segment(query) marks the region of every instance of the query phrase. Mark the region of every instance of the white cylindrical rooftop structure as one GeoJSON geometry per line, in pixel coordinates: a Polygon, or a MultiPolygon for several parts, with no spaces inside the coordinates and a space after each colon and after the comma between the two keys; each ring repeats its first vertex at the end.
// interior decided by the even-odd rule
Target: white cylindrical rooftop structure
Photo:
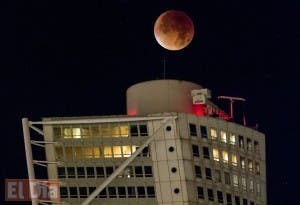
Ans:
{"type": "Polygon", "coordinates": [[[173,112],[192,113],[193,107],[193,102],[191,94],[191,90],[199,89],[203,88],[199,85],[191,82],[179,80],[153,80],[135,84],[127,89],[127,115],[143,115],[159,113],[168,112],[173,112]]]}

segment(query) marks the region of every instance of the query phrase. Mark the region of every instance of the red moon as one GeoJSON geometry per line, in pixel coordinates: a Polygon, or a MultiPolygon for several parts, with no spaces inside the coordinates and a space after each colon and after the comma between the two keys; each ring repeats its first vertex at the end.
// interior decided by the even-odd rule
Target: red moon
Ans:
{"type": "Polygon", "coordinates": [[[162,47],[166,49],[175,51],[176,50],[180,50],[184,48],[189,45],[193,38],[194,34],[194,25],[192,21],[188,15],[181,11],[175,10],[170,10],[161,14],[157,19],[154,26],[154,34],[157,41],[162,47]]]}

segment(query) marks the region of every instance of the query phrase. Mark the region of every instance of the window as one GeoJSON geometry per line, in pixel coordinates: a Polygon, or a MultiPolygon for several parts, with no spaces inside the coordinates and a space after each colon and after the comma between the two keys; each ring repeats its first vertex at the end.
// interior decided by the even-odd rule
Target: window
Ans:
{"type": "Polygon", "coordinates": [[[193,156],[197,157],[201,156],[199,154],[199,147],[196,145],[192,145],[193,156]]]}
{"type": "Polygon", "coordinates": [[[238,187],[239,183],[238,180],[238,176],[235,174],[233,174],[233,185],[236,187],[238,187]]]}
{"type": "Polygon", "coordinates": [[[213,157],[215,161],[219,161],[219,153],[218,149],[214,148],[213,149],[213,157]]]}
{"type": "Polygon", "coordinates": [[[110,176],[113,172],[114,170],[114,168],[112,167],[106,167],[106,177],[110,176]]]}
{"type": "Polygon", "coordinates": [[[80,178],[85,178],[85,172],[84,167],[77,167],[77,177],[80,178]]]}
{"type": "Polygon", "coordinates": [[[197,132],[196,125],[191,123],[189,123],[189,126],[190,136],[197,136],[197,132]]]}
{"type": "Polygon", "coordinates": [[[197,187],[198,198],[200,199],[204,199],[204,192],[203,187],[197,187]]]}
{"type": "Polygon", "coordinates": [[[260,195],[261,191],[260,183],[257,183],[256,186],[257,189],[256,190],[257,195],[260,195]]]}
{"type": "Polygon", "coordinates": [[[143,136],[148,136],[148,130],[147,125],[139,125],[140,131],[140,135],[143,136]]]}
{"type": "Polygon", "coordinates": [[[126,191],[125,187],[118,187],[118,197],[121,198],[126,198],[126,191]]]}
{"type": "Polygon", "coordinates": [[[217,139],[217,133],[216,129],[211,128],[210,131],[211,139],[217,139]]]}
{"type": "Polygon", "coordinates": [[[90,194],[92,194],[96,189],[96,187],[88,187],[89,193],[90,194]]]}
{"type": "Polygon", "coordinates": [[[208,193],[208,198],[210,201],[214,201],[214,194],[212,189],[207,189],[208,193]]]}
{"type": "Polygon", "coordinates": [[[68,178],[75,178],[75,168],[73,167],[67,167],[68,178]]]}
{"type": "Polygon", "coordinates": [[[203,138],[207,138],[207,130],[206,126],[204,126],[200,125],[200,130],[202,139],[203,138]]]}
{"type": "Polygon", "coordinates": [[[96,167],[97,177],[99,178],[103,178],[105,176],[104,173],[104,168],[102,167],[96,167]]]}
{"type": "Polygon", "coordinates": [[[138,177],[143,177],[143,175],[142,166],[136,166],[135,169],[135,176],[138,177]]]}
{"type": "Polygon", "coordinates": [[[259,142],[258,141],[254,141],[254,150],[255,152],[259,152],[259,142]]]}
{"type": "Polygon", "coordinates": [[[205,168],[206,179],[212,180],[212,173],[210,168],[205,168]]]}
{"type": "Polygon", "coordinates": [[[247,139],[247,150],[251,151],[252,149],[252,140],[248,138],[247,139]]]}
{"type": "Polygon", "coordinates": [[[230,144],[235,145],[236,143],[236,138],[235,134],[231,133],[230,134],[230,144]]]}
{"type": "Polygon", "coordinates": [[[227,205],[232,205],[232,198],[231,194],[227,193],[226,195],[227,205]]]}
{"type": "Polygon", "coordinates": [[[113,157],[112,147],[110,146],[105,146],[104,149],[104,156],[105,158],[109,158],[113,157]]]}
{"type": "Polygon", "coordinates": [[[256,174],[259,175],[260,175],[260,166],[259,162],[256,162],[255,164],[256,174]]]}
{"type": "Polygon", "coordinates": [[[244,157],[240,157],[241,168],[244,169],[245,169],[245,158],[244,157]]]}
{"type": "Polygon", "coordinates": [[[228,163],[228,152],[226,151],[222,151],[223,162],[226,163],[228,163]]]}
{"type": "Polygon", "coordinates": [[[230,175],[228,172],[224,172],[225,182],[226,185],[230,185],[231,184],[230,175]]]}
{"type": "Polygon", "coordinates": [[[249,182],[249,188],[250,192],[252,192],[253,194],[254,190],[254,184],[253,179],[250,179],[249,182]]]}
{"type": "Polygon", "coordinates": [[[243,191],[247,191],[247,189],[246,178],[244,177],[241,178],[242,186],[243,191]]]}
{"type": "Polygon", "coordinates": [[[68,198],[68,192],[67,187],[60,187],[60,194],[61,198],[68,198]]]}
{"type": "Polygon", "coordinates": [[[126,169],[124,171],[123,175],[125,178],[129,178],[134,177],[133,167],[131,166],[130,166],[126,167],[126,169]]]}
{"type": "Polygon", "coordinates": [[[79,190],[80,198],[87,198],[88,193],[87,192],[87,187],[79,187],[79,190]]]}
{"type": "Polygon", "coordinates": [[[155,196],[155,191],[153,186],[147,186],[147,194],[148,198],[154,198],[155,196]]]}
{"type": "Polygon", "coordinates": [[[59,167],[57,168],[58,178],[66,178],[66,176],[65,167],[59,167]]]}
{"type": "Polygon", "coordinates": [[[88,178],[94,178],[95,176],[95,172],[94,167],[86,167],[87,175],[88,178]]]}
{"type": "Polygon", "coordinates": [[[146,187],[140,186],[137,187],[138,198],[145,198],[146,197],[145,188],[146,187]]]}
{"type": "Polygon", "coordinates": [[[222,183],[221,174],[220,170],[215,170],[215,175],[214,173],[215,179],[215,181],[219,183],[222,183]]]}
{"type": "Polygon", "coordinates": [[[250,201],[250,205],[254,205],[254,202],[252,201],[250,201]]]}
{"type": "Polygon", "coordinates": [[[138,135],[138,129],[137,125],[130,125],[130,136],[133,137],[137,137],[138,135]]]}
{"type": "Polygon", "coordinates": [[[99,194],[99,198],[107,198],[107,192],[105,187],[99,194]]]}
{"type": "Polygon", "coordinates": [[[248,205],[247,199],[244,198],[243,201],[243,205],[248,205]]]}
{"type": "Polygon", "coordinates": [[[252,172],[253,170],[253,161],[252,160],[248,160],[248,168],[249,172],[252,172]]]}
{"type": "Polygon", "coordinates": [[[128,188],[127,186],[128,197],[131,198],[135,198],[136,196],[135,187],[133,187],[129,186],[128,188]]]}
{"type": "Polygon", "coordinates": [[[55,150],[56,155],[56,159],[60,160],[61,159],[63,158],[63,148],[61,147],[56,147],[55,150]]]}
{"type": "Polygon", "coordinates": [[[122,155],[121,146],[115,146],[111,147],[113,148],[113,155],[115,158],[119,158],[123,156],[122,155]]]}
{"type": "Polygon", "coordinates": [[[195,176],[199,178],[201,178],[202,177],[201,168],[200,166],[195,166],[195,176]]]}
{"type": "Polygon", "coordinates": [[[152,171],[152,167],[150,166],[144,166],[145,176],[146,177],[152,177],[153,176],[152,171]]]}
{"type": "Polygon", "coordinates": [[[227,143],[227,136],[225,131],[221,131],[220,133],[221,137],[221,142],[227,143]]]}
{"type": "Polygon", "coordinates": [[[77,198],[78,196],[78,194],[77,187],[70,187],[69,189],[70,193],[70,197],[73,198],[77,198]]]}
{"type": "Polygon", "coordinates": [[[217,195],[218,201],[219,203],[223,203],[223,193],[221,191],[217,191],[217,195]]]}
{"type": "Polygon", "coordinates": [[[244,140],[243,136],[239,135],[239,147],[243,149],[244,147],[244,140]]]}
{"type": "Polygon", "coordinates": [[[235,196],[235,203],[236,205],[240,205],[240,200],[239,196],[235,196]]]}
{"type": "Polygon", "coordinates": [[[233,166],[237,166],[237,158],[236,154],[232,154],[231,157],[231,162],[233,166]]]}
{"type": "Polygon", "coordinates": [[[211,158],[210,157],[209,148],[207,147],[203,147],[203,157],[207,159],[211,158]]]}

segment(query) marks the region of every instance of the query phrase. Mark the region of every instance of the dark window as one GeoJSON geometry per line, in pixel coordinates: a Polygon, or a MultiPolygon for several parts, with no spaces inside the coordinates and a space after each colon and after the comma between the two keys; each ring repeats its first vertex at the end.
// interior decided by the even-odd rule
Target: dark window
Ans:
{"type": "Polygon", "coordinates": [[[203,157],[207,159],[211,158],[210,157],[209,148],[207,147],[203,147],[203,157]]]}
{"type": "Polygon", "coordinates": [[[53,127],[53,135],[56,137],[60,137],[61,135],[61,128],[59,127],[53,127]]]}
{"type": "Polygon", "coordinates": [[[133,138],[134,137],[138,136],[138,129],[137,125],[130,125],[130,134],[133,138]]]}
{"type": "Polygon", "coordinates": [[[60,187],[60,194],[61,198],[68,198],[68,194],[67,187],[60,187]]]}
{"type": "Polygon", "coordinates": [[[126,198],[126,191],[125,187],[118,187],[118,192],[119,198],[126,198]]]}
{"type": "Polygon", "coordinates": [[[148,132],[147,125],[141,125],[139,126],[140,130],[140,135],[143,136],[148,136],[148,132]]]}
{"type": "Polygon", "coordinates": [[[207,138],[207,130],[206,126],[200,126],[201,137],[203,138],[207,138]]]}
{"type": "Polygon", "coordinates": [[[207,189],[208,193],[208,198],[210,201],[214,201],[214,194],[212,189],[207,189]]]}
{"type": "Polygon", "coordinates": [[[87,177],[90,178],[94,178],[95,176],[95,174],[94,167],[86,167],[87,173],[87,177]]]}
{"type": "Polygon", "coordinates": [[[58,167],[57,170],[58,174],[58,178],[66,178],[66,176],[65,167],[58,167]]]}
{"type": "Polygon", "coordinates": [[[197,187],[198,197],[198,198],[203,199],[204,199],[204,192],[203,187],[197,187]]]}
{"type": "Polygon", "coordinates": [[[78,196],[77,187],[71,187],[69,188],[70,192],[70,197],[73,198],[77,198],[78,196]]]}
{"type": "Polygon", "coordinates": [[[87,187],[79,187],[79,190],[80,198],[87,198],[87,194],[88,196],[87,191],[87,187]]]}
{"type": "Polygon", "coordinates": [[[201,167],[199,166],[195,166],[195,173],[196,177],[197,177],[201,178],[202,176],[201,167]]]}
{"type": "Polygon", "coordinates": [[[149,157],[149,149],[150,148],[146,147],[142,150],[142,156],[145,157],[149,157]]]}
{"type": "Polygon", "coordinates": [[[226,195],[227,205],[232,205],[232,198],[231,194],[227,193],[226,195]]]}
{"type": "Polygon", "coordinates": [[[150,166],[144,166],[145,176],[148,177],[152,177],[153,176],[152,171],[152,167],[150,166]]]}
{"type": "Polygon", "coordinates": [[[193,156],[199,157],[200,156],[199,153],[199,147],[196,145],[192,145],[193,156]]]}
{"type": "Polygon", "coordinates": [[[247,139],[247,150],[251,151],[252,149],[252,140],[248,138],[247,139]]]}
{"type": "Polygon", "coordinates": [[[217,195],[218,201],[219,203],[223,203],[223,193],[221,191],[217,191],[217,195]]]}
{"type": "Polygon", "coordinates": [[[240,205],[240,200],[239,196],[235,196],[235,205],[240,205]]]}
{"type": "Polygon", "coordinates": [[[228,172],[224,172],[225,182],[225,184],[230,185],[231,184],[230,175],[228,172]]]}
{"type": "Polygon", "coordinates": [[[239,136],[239,146],[240,148],[244,148],[244,137],[240,135],[239,136]]]}
{"type": "Polygon", "coordinates": [[[243,205],[248,205],[248,203],[247,199],[244,198],[243,201],[243,205]]]}
{"type": "Polygon", "coordinates": [[[131,198],[135,198],[136,196],[135,187],[127,187],[128,197],[131,198]]]}
{"type": "Polygon", "coordinates": [[[78,178],[85,178],[85,172],[84,167],[77,167],[77,174],[78,178]]]}
{"type": "Polygon", "coordinates": [[[146,197],[145,188],[145,187],[138,186],[137,188],[138,198],[145,198],[146,197]]]}
{"type": "Polygon", "coordinates": [[[69,167],[67,168],[68,178],[75,178],[75,168],[73,167],[69,167]]]}
{"type": "Polygon", "coordinates": [[[215,177],[215,181],[219,183],[222,183],[221,175],[221,171],[219,170],[215,170],[215,175],[214,173],[215,177]]]}
{"type": "Polygon", "coordinates": [[[254,205],[254,202],[252,201],[250,201],[250,205],[254,205]]]}
{"type": "Polygon", "coordinates": [[[93,191],[97,188],[95,187],[90,187],[88,188],[89,190],[89,194],[93,193],[93,191]]]}
{"type": "Polygon", "coordinates": [[[212,180],[210,179],[212,179],[212,173],[210,168],[205,168],[206,179],[212,180]]]}
{"type": "Polygon", "coordinates": [[[195,124],[191,124],[190,122],[189,127],[190,135],[193,136],[197,136],[197,132],[196,125],[195,124]]]}
{"type": "Polygon", "coordinates": [[[109,198],[116,198],[116,188],[114,187],[108,187],[108,190],[109,198]]]}
{"type": "Polygon", "coordinates": [[[148,198],[154,198],[155,196],[155,191],[153,186],[148,186],[147,189],[147,194],[148,198]]]}
{"type": "Polygon", "coordinates": [[[96,167],[97,177],[102,178],[105,176],[104,173],[104,168],[102,167],[96,167]]]}
{"type": "Polygon", "coordinates": [[[259,151],[259,142],[258,141],[254,141],[254,149],[256,152],[259,151]]]}
{"type": "Polygon", "coordinates": [[[135,176],[138,177],[143,177],[143,175],[142,166],[136,166],[135,169],[135,176]]]}
{"type": "Polygon", "coordinates": [[[114,171],[113,167],[106,167],[106,177],[110,176],[113,172],[114,171]]]}
{"type": "Polygon", "coordinates": [[[99,194],[99,198],[107,198],[107,192],[105,187],[99,194]]]}

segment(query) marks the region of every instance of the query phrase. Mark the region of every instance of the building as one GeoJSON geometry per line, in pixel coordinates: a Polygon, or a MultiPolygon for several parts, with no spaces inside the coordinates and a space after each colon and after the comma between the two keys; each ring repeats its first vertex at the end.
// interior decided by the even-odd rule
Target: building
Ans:
{"type": "Polygon", "coordinates": [[[46,158],[45,165],[47,165],[49,179],[58,179],[61,186],[60,191],[61,201],[74,205],[81,204],[98,204],[121,205],[125,204],[196,205],[216,204],[239,205],[267,205],[266,192],[265,139],[264,134],[254,129],[233,122],[230,117],[209,100],[210,92],[198,85],[187,81],[169,80],[156,80],[136,84],[127,90],[127,115],[115,116],[56,118],[44,118],[42,122],[29,122],[24,118],[23,124],[29,174],[29,178],[34,178],[34,171],[32,166],[35,162],[30,155],[31,151],[28,141],[27,125],[44,135],[46,158]],[[42,131],[36,128],[36,124],[42,124],[42,131]]]}

